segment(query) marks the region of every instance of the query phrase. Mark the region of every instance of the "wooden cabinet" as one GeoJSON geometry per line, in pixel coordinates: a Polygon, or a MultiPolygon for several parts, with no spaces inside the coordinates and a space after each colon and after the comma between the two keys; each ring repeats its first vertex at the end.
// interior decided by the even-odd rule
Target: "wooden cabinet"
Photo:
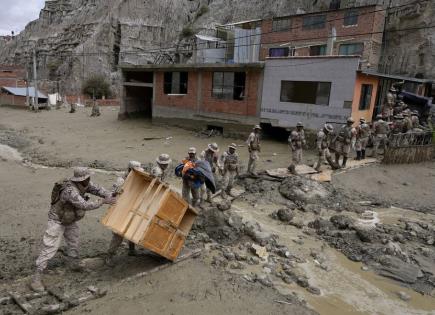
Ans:
{"type": "Polygon", "coordinates": [[[117,234],[172,261],[177,258],[184,244],[186,238],[198,213],[177,193],[171,190],[167,184],[161,182],[157,179],[144,172],[133,170],[128,176],[123,186],[122,193],[118,196],[117,203],[111,207],[101,221],[103,225],[109,228],[117,234]]]}

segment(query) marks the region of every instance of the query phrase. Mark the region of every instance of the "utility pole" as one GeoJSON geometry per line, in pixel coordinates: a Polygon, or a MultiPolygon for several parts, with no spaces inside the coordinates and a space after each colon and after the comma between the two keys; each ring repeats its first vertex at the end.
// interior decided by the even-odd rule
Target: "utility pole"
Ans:
{"type": "Polygon", "coordinates": [[[26,58],[26,105],[29,110],[30,108],[29,89],[29,68],[28,55],[26,58]]]}
{"type": "Polygon", "coordinates": [[[34,110],[37,111],[39,110],[39,105],[38,86],[37,75],[36,52],[36,48],[34,48],[33,53],[33,67],[34,85],[34,91],[35,89],[34,98],[34,110]]]}

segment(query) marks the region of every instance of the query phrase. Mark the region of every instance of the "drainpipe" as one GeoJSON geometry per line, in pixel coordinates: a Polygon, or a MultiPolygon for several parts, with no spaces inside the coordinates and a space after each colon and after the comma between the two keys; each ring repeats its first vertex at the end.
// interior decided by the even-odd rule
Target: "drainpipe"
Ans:
{"type": "Polygon", "coordinates": [[[336,38],[337,34],[335,27],[332,27],[331,31],[331,35],[329,39],[328,38],[327,47],[327,55],[333,55],[334,43],[336,42],[336,38]]]}

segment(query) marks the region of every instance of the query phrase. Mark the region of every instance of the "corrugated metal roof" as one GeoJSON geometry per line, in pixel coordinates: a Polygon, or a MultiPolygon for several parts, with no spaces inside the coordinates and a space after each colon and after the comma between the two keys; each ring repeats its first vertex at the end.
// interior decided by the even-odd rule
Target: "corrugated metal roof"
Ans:
{"type": "Polygon", "coordinates": [[[372,71],[364,70],[366,71],[359,71],[362,73],[368,75],[376,76],[388,79],[392,79],[406,81],[420,83],[431,83],[434,81],[430,79],[422,79],[410,77],[399,75],[386,74],[372,71]]]}
{"type": "MultiPolygon", "coordinates": [[[[4,90],[16,96],[26,96],[26,88],[7,87],[0,87],[4,90]]],[[[35,89],[34,87],[29,87],[29,96],[32,97],[36,96],[35,89]]],[[[45,94],[38,90],[38,98],[41,98],[48,99],[48,98],[45,94]]]]}
{"type": "Polygon", "coordinates": [[[215,42],[219,42],[223,41],[222,39],[215,37],[204,35],[195,35],[198,39],[206,41],[215,42]]]}

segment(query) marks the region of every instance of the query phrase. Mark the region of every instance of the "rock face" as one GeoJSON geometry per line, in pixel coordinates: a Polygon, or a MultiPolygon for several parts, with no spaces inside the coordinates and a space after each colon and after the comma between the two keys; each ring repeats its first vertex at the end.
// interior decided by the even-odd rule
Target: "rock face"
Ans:
{"type": "MultiPolygon", "coordinates": [[[[173,61],[186,61],[190,56],[181,52],[188,50],[192,35],[199,32],[213,35],[215,25],[237,21],[274,16],[280,16],[304,12],[323,10],[329,7],[330,0],[297,0],[293,1],[279,0],[166,0],[47,0],[44,9],[41,10],[39,19],[29,23],[23,32],[10,41],[0,41],[0,63],[25,64],[30,61],[33,48],[37,47],[37,55],[39,76],[49,89],[53,87],[54,81],[58,80],[65,93],[78,93],[83,79],[95,73],[101,73],[107,76],[115,87],[118,80],[116,66],[120,63],[140,64],[173,61]]],[[[416,4],[389,10],[386,39],[382,67],[391,73],[413,75],[419,74],[428,77],[435,77],[434,51],[435,33],[432,28],[403,32],[394,31],[401,28],[422,27],[433,25],[435,6],[434,1],[424,0],[416,4]]],[[[379,3],[383,5],[400,6],[408,0],[385,1],[381,0],[341,0],[341,7],[379,3]]]]}

